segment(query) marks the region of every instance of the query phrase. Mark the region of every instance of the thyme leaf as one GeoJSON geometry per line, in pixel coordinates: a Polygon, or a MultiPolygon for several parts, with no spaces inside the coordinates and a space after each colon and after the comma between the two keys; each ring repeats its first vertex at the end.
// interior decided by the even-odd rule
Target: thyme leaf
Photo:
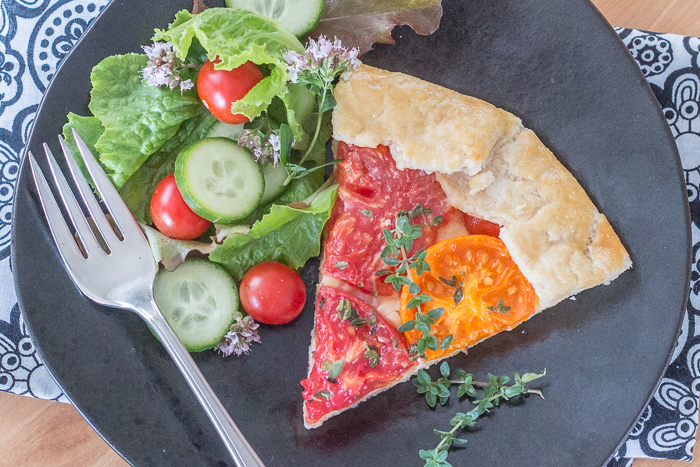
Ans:
{"type": "Polygon", "coordinates": [[[337,308],[338,313],[341,321],[343,321],[349,318],[351,314],[354,309],[348,299],[342,298],[339,302],[337,308]]]}
{"type": "Polygon", "coordinates": [[[372,327],[370,331],[371,336],[375,334],[378,323],[375,311],[371,309],[371,318],[362,318],[357,311],[351,304],[349,300],[344,298],[339,301],[337,308],[338,314],[341,321],[347,320],[352,326],[357,327],[368,325],[372,327]]]}
{"type": "Polygon", "coordinates": [[[360,317],[358,312],[353,308],[352,307],[350,315],[348,318],[348,320],[352,326],[356,327],[360,327],[365,325],[368,324],[368,320],[365,319],[360,317]]]}
{"type": "Polygon", "coordinates": [[[331,399],[333,396],[333,392],[329,390],[320,390],[315,393],[314,393],[313,397],[319,399],[323,399],[327,401],[331,399]]]}
{"type": "Polygon", "coordinates": [[[392,337],[392,341],[393,347],[394,349],[403,351],[407,351],[407,349],[405,349],[401,347],[399,347],[398,342],[398,341],[395,337],[392,337]]]}
{"type": "Polygon", "coordinates": [[[449,280],[439,276],[439,280],[449,287],[456,288],[457,284],[457,278],[454,274],[450,280],[449,280]]]}
{"type": "Polygon", "coordinates": [[[462,286],[464,281],[464,277],[456,286],[456,290],[453,297],[454,302],[456,307],[461,301],[464,297],[463,287],[462,286]]]}
{"type": "Polygon", "coordinates": [[[441,341],[439,345],[440,349],[444,350],[448,349],[453,341],[453,335],[449,334],[441,341]]]}
{"type": "Polygon", "coordinates": [[[337,383],[337,379],[341,374],[344,363],[344,357],[341,357],[341,359],[333,362],[330,367],[328,371],[329,371],[328,375],[327,380],[334,384],[337,383]]]}
{"type": "Polygon", "coordinates": [[[492,306],[488,306],[487,309],[488,310],[492,312],[496,312],[507,315],[511,308],[512,307],[504,305],[504,301],[503,299],[499,299],[499,300],[496,307],[492,306]]]}
{"type": "Polygon", "coordinates": [[[368,345],[366,350],[363,355],[363,356],[369,360],[370,369],[379,365],[381,360],[379,351],[376,347],[372,345],[368,345]]]}

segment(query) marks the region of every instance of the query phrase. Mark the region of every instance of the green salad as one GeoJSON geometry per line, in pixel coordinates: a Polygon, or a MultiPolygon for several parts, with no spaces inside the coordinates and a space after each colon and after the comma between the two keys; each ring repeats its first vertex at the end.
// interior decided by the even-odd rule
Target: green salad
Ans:
{"type": "MultiPolygon", "coordinates": [[[[320,252],[321,233],[333,207],[337,187],[325,179],[326,167],[338,161],[327,161],[326,146],[331,136],[330,111],[334,107],[333,84],[344,71],[359,67],[358,49],[345,49],[339,40],[310,39],[305,47],[297,37],[316,25],[323,8],[289,9],[277,13],[278,19],[255,13],[255,5],[242,5],[250,8],[208,8],[196,14],[181,10],[166,30],[155,29],[152,44],[143,47],[144,52],[106,57],[91,70],[90,116],[69,114],[62,133],[77,155],[73,131],[77,132],[95,154],[132,213],[146,233],[157,260],[164,266],[155,283],[155,297],[162,311],[187,348],[193,352],[215,347],[226,355],[247,353],[252,342],[259,342],[256,320],[272,324],[290,321],[303,309],[306,287],[295,271],[320,252]],[[237,286],[232,278],[241,281],[252,267],[269,262],[282,263],[304,297],[286,306],[275,305],[276,317],[265,316],[265,304],[252,303],[255,292],[248,289],[239,297],[246,314],[241,311],[237,286]],[[193,250],[200,259],[186,259],[193,250]]],[[[280,278],[263,271],[263,286],[280,278]]]]}

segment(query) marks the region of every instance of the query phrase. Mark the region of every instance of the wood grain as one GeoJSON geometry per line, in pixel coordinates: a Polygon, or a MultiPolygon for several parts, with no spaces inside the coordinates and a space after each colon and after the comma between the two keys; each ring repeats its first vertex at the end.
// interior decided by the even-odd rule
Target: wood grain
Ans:
{"type": "Polygon", "coordinates": [[[612,25],[648,31],[665,32],[691,36],[700,36],[700,3],[696,0],[591,0],[612,25]]]}
{"type": "Polygon", "coordinates": [[[73,406],[63,403],[36,399],[4,393],[0,393],[0,466],[62,467],[89,466],[112,467],[124,467],[128,465],[86,422],[73,406]]]}
{"type": "MultiPolygon", "coordinates": [[[[92,429],[71,405],[0,393],[0,466],[63,467],[83,466],[122,467],[128,466],[92,429]]],[[[700,2],[692,0],[592,0],[612,25],[652,31],[669,32],[686,35],[700,36],[700,2]]],[[[700,455],[691,463],[642,459],[634,462],[632,467],[700,467],[700,455]]]]}

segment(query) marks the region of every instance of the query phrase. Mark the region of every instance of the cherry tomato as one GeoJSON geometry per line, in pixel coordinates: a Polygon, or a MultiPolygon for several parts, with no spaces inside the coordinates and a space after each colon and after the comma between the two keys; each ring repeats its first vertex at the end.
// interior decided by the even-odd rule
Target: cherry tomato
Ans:
{"type": "Polygon", "coordinates": [[[225,123],[232,124],[238,124],[248,122],[248,118],[240,114],[231,114],[231,108],[232,103],[241,99],[259,82],[264,78],[257,65],[250,61],[232,70],[215,70],[214,65],[219,61],[213,62],[209,60],[202,65],[197,78],[197,89],[199,97],[215,118],[225,123]]]}
{"type": "Polygon", "coordinates": [[[157,228],[164,234],[173,239],[190,240],[199,237],[209,228],[211,222],[199,216],[191,210],[182,197],[177,187],[174,173],[164,178],[157,186],[151,200],[150,210],[153,221],[157,228]]]}
{"type": "Polygon", "coordinates": [[[240,297],[244,310],[254,319],[265,324],[282,324],[290,322],[299,315],[303,308],[306,300],[306,289],[301,277],[291,268],[279,262],[271,261],[257,264],[245,274],[240,285],[240,297]]]}

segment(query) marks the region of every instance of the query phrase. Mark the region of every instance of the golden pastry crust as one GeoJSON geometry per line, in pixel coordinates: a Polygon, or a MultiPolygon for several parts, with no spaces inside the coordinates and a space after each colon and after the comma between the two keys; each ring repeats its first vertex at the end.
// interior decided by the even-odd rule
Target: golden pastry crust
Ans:
{"type": "Polygon", "coordinates": [[[482,101],[403,74],[388,72],[363,65],[355,71],[344,76],[335,93],[338,104],[333,114],[334,138],[351,144],[368,147],[388,144],[398,167],[435,172],[452,205],[471,215],[497,223],[502,227],[500,235],[515,262],[534,287],[538,297],[537,312],[583,290],[612,280],[632,265],[628,254],[607,220],[596,208],[578,182],[544,145],[533,132],[524,128],[517,117],[482,101]]]}
{"type": "Polygon", "coordinates": [[[488,103],[403,74],[390,72],[363,65],[354,71],[345,74],[335,90],[335,97],[340,104],[335,109],[333,115],[334,139],[362,147],[376,147],[382,144],[389,147],[399,169],[410,168],[419,169],[429,173],[435,172],[450,173],[461,171],[474,175],[478,172],[484,160],[499,141],[523,128],[517,117],[488,103]]]}
{"type": "Polygon", "coordinates": [[[519,268],[534,287],[539,300],[538,310],[546,308],[580,291],[612,280],[632,265],[629,257],[604,215],[600,214],[578,182],[544,145],[531,130],[525,130],[513,140],[496,148],[486,162],[480,173],[492,173],[493,182],[476,192],[470,189],[475,178],[463,173],[436,175],[453,206],[472,215],[497,223],[502,226],[500,236],[519,268]]]}

